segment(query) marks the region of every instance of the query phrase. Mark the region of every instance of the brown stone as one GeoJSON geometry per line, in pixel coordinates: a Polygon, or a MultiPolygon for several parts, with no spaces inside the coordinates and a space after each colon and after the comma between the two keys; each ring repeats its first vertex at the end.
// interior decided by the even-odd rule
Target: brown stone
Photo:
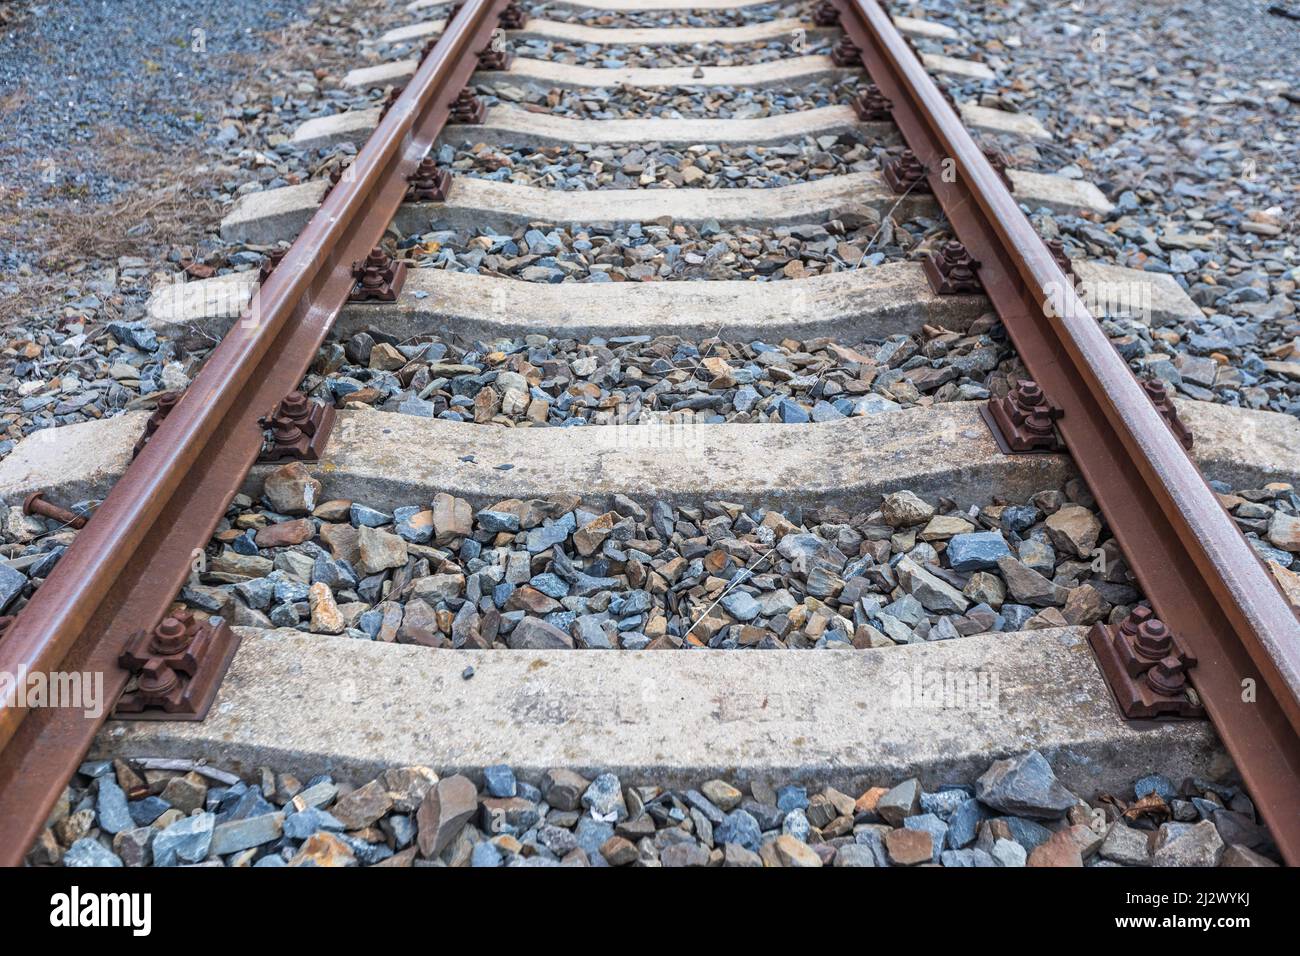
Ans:
{"type": "Polygon", "coordinates": [[[1026,865],[1030,867],[1083,867],[1083,862],[1080,847],[1075,835],[1071,832],[1072,828],[1057,832],[1030,853],[1026,865]]]}
{"type": "Polygon", "coordinates": [[[923,830],[893,829],[886,834],[884,840],[885,846],[891,860],[898,865],[914,865],[930,861],[933,856],[933,839],[931,834],[923,830]]]}
{"type": "Polygon", "coordinates": [[[314,530],[313,523],[308,519],[302,518],[266,526],[255,533],[255,542],[259,548],[270,548],[296,545],[308,540],[313,536],[314,530]]]}
{"type": "Polygon", "coordinates": [[[311,476],[302,462],[291,462],[271,472],[264,481],[263,492],[275,512],[287,515],[305,515],[311,513],[319,503],[322,486],[320,482],[311,476]]]}
{"type": "Polygon", "coordinates": [[[337,800],[329,812],[344,824],[346,830],[355,830],[369,826],[393,808],[393,800],[378,780],[373,780],[337,800]]]}
{"type": "Polygon", "coordinates": [[[350,847],[334,834],[324,831],[319,831],[308,838],[287,865],[297,867],[343,867],[355,865],[355,857],[350,847]]]}
{"type": "Polygon", "coordinates": [[[460,774],[440,780],[429,789],[417,813],[418,839],[421,854],[426,857],[436,857],[451,843],[477,811],[477,797],[475,785],[466,777],[460,774]]]}
{"type": "Polygon", "coordinates": [[[473,519],[473,511],[469,502],[446,493],[438,493],[433,500],[434,544],[445,545],[459,538],[467,537],[472,533],[473,519]]]}

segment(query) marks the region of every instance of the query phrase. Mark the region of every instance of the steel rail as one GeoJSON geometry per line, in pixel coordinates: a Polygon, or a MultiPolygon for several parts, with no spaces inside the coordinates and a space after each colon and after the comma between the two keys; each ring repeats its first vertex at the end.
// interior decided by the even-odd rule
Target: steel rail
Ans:
{"type": "Polygon", "coordinates": [[[1158,413],[957,115],[876,0],[835,0],[844,29],[860,50],[870,77],[892,104],[894,118],[907,144],[927,170],[927,178],[956,235],[980,264],[979,277],[1031,376],[1064,412],[1058,427],[1136,577],[1159,616],[1200,660],[1190,673],[1192,683],[1289,864],[1300,864],[1300,622],[1243,536],[1158,413]]]}
{"type": "Polygon", "coordinates": [[[457,13],[393,106],[236,324],[219,343],[170,415],[166,418],[0,641],[0,673],[103,672],[105,713],[91,716],[70,708],[26,708],[0,700],[0,864],[18,866],[128,679],[116,660],[131,633],[159,622],[188,576],[193,553],[204,548],[260,452],[264,436],[259,421],[298,385],[354,286],[352,266],[378,244],[403,199],[408,175],[428,152],[448,118],[451,103],[475,70],[477,52],[486,47],[507,0],[469,0],[457,13]]]}

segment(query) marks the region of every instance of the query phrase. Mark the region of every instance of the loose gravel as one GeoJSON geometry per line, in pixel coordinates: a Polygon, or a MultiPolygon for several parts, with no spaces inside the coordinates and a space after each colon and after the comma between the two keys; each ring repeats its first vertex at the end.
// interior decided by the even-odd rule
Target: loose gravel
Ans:
{"type": "Polygon", "coordinates": [[[489,105],[498,101],[525,105],[554,114],[579,119],[614,119],[636,117],[737,119],[752,119],[849,103],[856,97],[862,77],[853,76],[829,85],[805,89],[757,89],[745,87],[682,87],[650,90],[631,87],[538,90],[502,82],[475,86],[489,105]]]}
{"type": "Polygon", "coordinates": [[[1274,866],[1279,855],[1248,794],[1236,782],[1144,776],[1125,794],[1099,794],[1088,802],[1066,788],[1037,750],[993,762],[979,778],[926,789],[917,778],[846,793],[829,786],[756,782],[740,788],[723,779],[701,780],[696,789],[627,782],[606,771],[590,779],[571,770],[553,767],[531,784],[504,764],[488,767],[474,779],[419,766],[391,768],[358,788],[324,775],[305,779],[266,767],[246,780],[196,762],[93,761],[82,764],[28,858],[32,865],[135,867],[201,865],[231,866],[672,867],[834,867],[1274,866]]]}
{"type": "Polygon", "coordinates": [[[635,46],[612,44],[582,44],[556,40],[536,39],[517,39],[511,45],[518,56],[566,64],[614,69],[695,66],[737,66],[761,64],[804,55],[829,55],[833,42],[830,38],[794,33],[787,37],[754,43],[635,46]]]}
{"type": "Polygon", "coordinates": [[[854,172],[879,172],[882,144],[873,143],[854,131],[842,134],[805,137],[779,146],[729,146],[725,144],[699,144],[688,147],[666,147],[657,143],[598,146],[579,144],[538,148],[465,142],[441,146],[437,161],[457,174],[553,189],[656,188],[772,188],[854,172]]]}
{"type": "Polygon", "coordinates": [[[1025,375],[992,315],[983,318],[965,335],[931,327],[923,336],[900,335],[847,347],[833,340],[728,343],[712,340],[697,345],[677,338],[644,336],[580,342],[536,336],[458,346],[429,336],[428,341],[402,342],[378,329],[355,334],[346,343],[326,343],[313,372],[301,387],[312,396],[343,407],[363,407],[446,420],[515,427],[603,425],[827,422],[915,406],[986,398],[1025,375]]]}
{"type": "Polygon", "coordinates": [[[1140,305],[1113,309],[1105,326],[1137,372],[1158,375],[1188,397],[1300,415],[1300,322],[1296,315],[1300,261],[1294,234],[1300,171],[1294,144],[1300,138],[1299,75],[1292,55],[1298,35],[1295,22],[1267,14],[1263,4],[1235,4],[1226,22],[1222,6],[1200,0],[1180,0],[1157,7],[1131,0],[1069,11],[1044,0],[962,3],[925,0],[926,14],[951,24],[992,65],[1006,66],[996,80],[962,86],[966,94],[985,103],[1036,114],[1055,134],[1051,146],[1019,144],[1010,149],[1014,165],[1090,179],[1118,205],[1106,220],[1037,214],[1033,217],[1043,235],[1063,237],[1071,254],[1173,275],[1205,313],[1204,320],[1150,330],[1120,314],[1140,310],[1140,305]]]}

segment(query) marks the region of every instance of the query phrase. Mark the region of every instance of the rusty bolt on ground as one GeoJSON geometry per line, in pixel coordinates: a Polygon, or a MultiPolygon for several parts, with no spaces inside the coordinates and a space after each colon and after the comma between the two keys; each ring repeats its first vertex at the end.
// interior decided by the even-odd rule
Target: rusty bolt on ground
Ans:
{"type": "Polygon", "coordinates": [[[1036,383],[1029,380],[1023,380],[1005,396],[992,399],[981,407],[980,411],[1001,450],[1007,454],[1053,453],[1062,449],[1053,423],[1063,415],[1062,410],[1048,399],[1036,383]]]}
{"type": "Polygon", "coordinates": [[[86,516],[61,507],[45,500],[43,491],[35,491],[26,496],[22,508],[24,514],[29,515],[34,514],[54,520],[66,527],[77,529],[83,528],[87,520],[86,516]]]}
{"type": "Polygon", "coordinates": [[[1054,261],[1066,276],[1072,286],[1077,286],[1078,280],[1074,272],[1072,263],[1066,251],[1064,241],[1058,238],[1046,239],[1045,244],[1054,261]]]}
{"type": "Polygon", "coordinates": [[[515,55],[512,51],[502,48],[498,48],[495,44],[477,53],[477,69],[487,71],[494,71],[503,72],[509,70],[514,61],[515,55]]]}
{"type": "Polygon", "coordinates": [[[288,250],[286,249],[274,249],[269,251],[259,267],[259,283],[263,284],[267,281],[274,270],[283,260],[288,250]]]}

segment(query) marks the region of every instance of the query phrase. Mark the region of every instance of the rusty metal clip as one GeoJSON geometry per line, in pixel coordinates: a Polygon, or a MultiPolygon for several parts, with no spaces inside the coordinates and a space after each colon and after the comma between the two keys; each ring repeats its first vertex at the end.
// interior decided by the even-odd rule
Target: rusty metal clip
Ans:
{"type": "Polygon", "coordinates": [[[268,463],[289,460],[318,461],[327,443],[336,418],[336,409],[327,403],[310,400],[301,392],[295,390],[283,399],[271,415],[260,420],[262,427],[270,433],[258,461],[268,463]]]}
{"type": "MultiPolygon", "coordinates": [[[[1005,155],[997,147],[986,146],[982,148],[982,152],[1009,192],[1014,193],[1014,185],[1008,173],[1008,165],[1005,155]]],[[[955,101],[949,97],[950,102],[956,107],[955,101]]]]}
{"type": "Polygon", "coordinates": [[[880,90],[875,84],[866,84],[858,95],[853,101],[853,106],[859,119],[864,122],[885,122],[892,121],[892,103],[880,90]]]}
{"type": "Polygon", "coordinates": [[[219,618],[197,619],[190,610],[175,609],[154,628],[135,632],[119,658],[119,664],[135,676],[135,684],[121,695],[111,716],[124,719],[183,720],[201,720],[206,715],[239,644],[240,638],[219,618]]]}
{"type": "Polygon", "coordinates": [[[499,21],[501,28],[507,30],[522,30],[529,17],[522,5],[515,0],[511,0],[500,14],[499,21]]]}
{"type": "Polygon", "coordinates": [[[1042,454],[1058,452],[1063,448],[1053,423],[1063,415],[1063,411],[1048,399],[1036,383],[1028,380],[1023,380],[1004,397],[991,399],[979,409],[1003,454],[1042,454]]]}
{"type": "Polygon", "coordinates": [[[477,53],[477,69],[487,71],[498,71],[503,72],[509,70],[516,55],[511,51],[493,45],[477,53]]]}
{"type": "Polygon", "coordinates": [[[480,125],[484,122],[486,114],[486,105],[470,89],[466,88],[461,91],[451,105],[449,118],[452,123],[467,125],[480,125]]]}
{"type": "Polygon", "coordinates": [[[436,161],[427,157],[422,160],[417,168],[407,179],[409,185],[404,202],[440,202],[445,201],[449,193],[452,178],[450,170],[438,166],[436,161]]]}
{"type": "Polygon", "coordinates": [[[939,249],[930,251],[926,258],[922,260],[923,269],[932,288],[937,295],[974,294],[984,291],[977,273],[980,263],[971,257],[965,246],[960,241],[950,240],[939,249]]]}
{"type": "Polygon", "coordinates": [[[268,252],[259,267],[259,284],[263,284],[267,281],[274,270],[283,260],[288,250],[286,249],[273,249],[268,252]]]}
{"type": "Polygon", "coordinates": [[[909,192],[926,193],[932,192],[925,169],[911,149],[904,148],[884,159],[881,168],[883,178],[895,193],[902,194],[909,192]]]}
{"type": "Polygon", "coordinates": [[[831,52],[830,57],[835,66],[843,68],[856,68],[862,66],[862,51],[852,40],[849,36],[845,35],[836,43],[831,52]]]}
{"type": "Polygon", "coordinates": [[[1186,450],[1191,451],[1195,438],[1190,428],[1181,419],[1166,385],[1163,381],[1157,378],[1150,378],[1142,381],[1143,388],[1157,411],[1186,450]]]}
{"type": "Polygon", "coordinates": [[[1088,639],[1121,713],[1128,719],[1194,718],[1204,716],[1204,709],[1188,694],[1187,673],[1198,661],[1148,607],[1138,606],[1119,626],[1097,623],[1088,632],[1088,639]]]}
{"type": "Polygon", "coordinates": [[[826,28],[837,26],[840,22],[840,13],[833,3],[828,0],[822,0],[815,7],[812,13],[812,19],[815,26],[826,28]]]}
{"type": "Polygon", "coordinates": [[[1054,261],[1061,269],[1072,286],[1077,286],[1078,280],[1073,269],[1073,265],[1066,251],[1064,241],[1058,238],[1044,240],[1045,244],[1054,261]]]}
{"type": "Polygon", "coordinates": [[[354,263],[353,275],[357,282],[348,300],[355,303],[372,301],[389,302],[396,301],[406,276],[406,262],[391,259],[382,248],[375,247],[363,262],[354,263]]]}
{"type": "Polygon", "coordinates": [[[178,403],[183,395],[183,391],[168,391],[161,393],[158,397],[155,409],[146,423],[145,430],[133,448],[133,459],[138,456],[158,428],[178,403]]]}

